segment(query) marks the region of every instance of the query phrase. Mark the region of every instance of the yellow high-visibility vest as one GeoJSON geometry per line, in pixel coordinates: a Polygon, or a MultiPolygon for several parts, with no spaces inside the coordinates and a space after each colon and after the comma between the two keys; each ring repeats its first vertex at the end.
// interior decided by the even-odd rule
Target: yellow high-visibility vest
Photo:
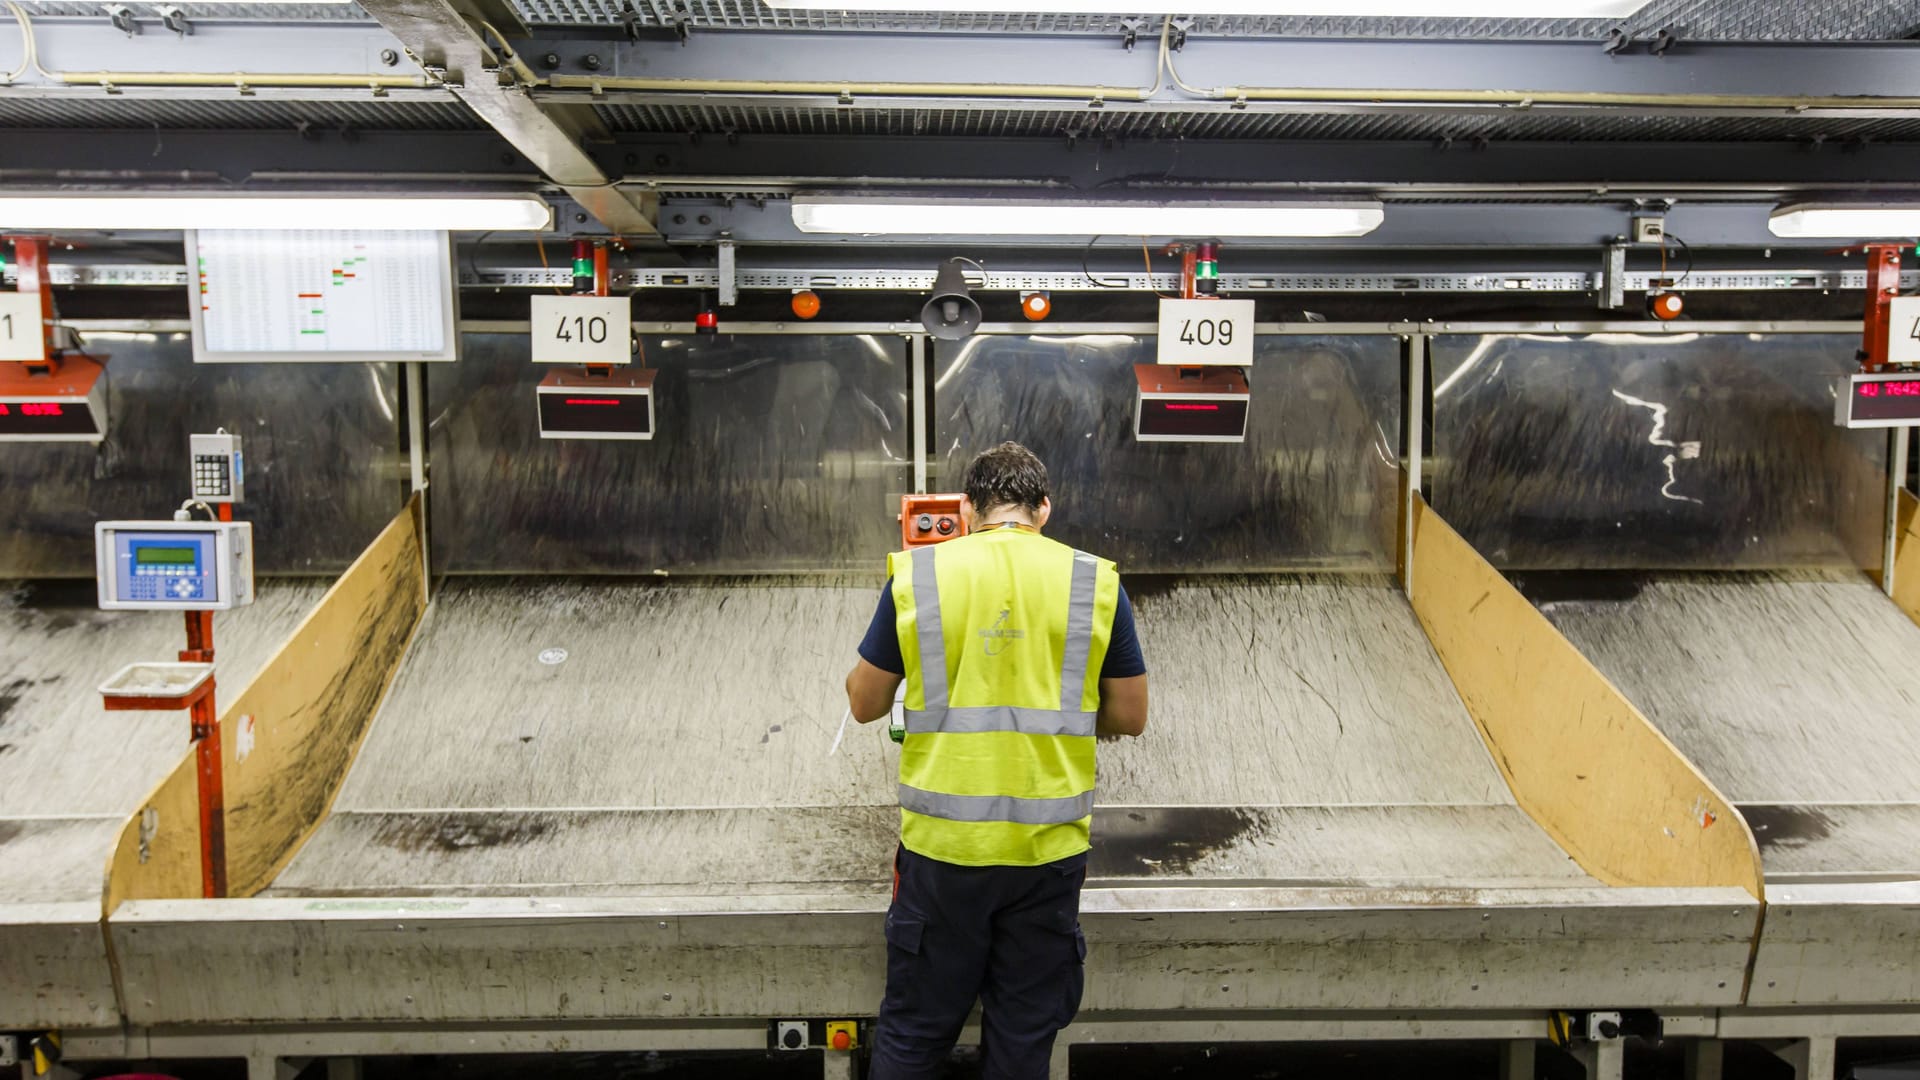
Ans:
{"type": "Polygon", "coordinates": [[[903,847],[924,856],[959,865],[1037,866],[1088,850],[1093,801],[1099,680],[1119,596],[1116,565],[1023,529],[999,528],[889,556],[898,635],[906,673],[905,719],[899,781],[903,847]]]}

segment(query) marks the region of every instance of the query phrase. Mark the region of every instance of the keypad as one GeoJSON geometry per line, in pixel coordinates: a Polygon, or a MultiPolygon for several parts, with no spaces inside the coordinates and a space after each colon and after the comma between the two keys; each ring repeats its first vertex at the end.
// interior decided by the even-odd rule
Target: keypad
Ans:
{"type": "Polygon", "coordinates": [[[196,455],[193,462],[194,493],[198,496],[228,496],[232,494],[229,458],[224,455],[196,455]]]}

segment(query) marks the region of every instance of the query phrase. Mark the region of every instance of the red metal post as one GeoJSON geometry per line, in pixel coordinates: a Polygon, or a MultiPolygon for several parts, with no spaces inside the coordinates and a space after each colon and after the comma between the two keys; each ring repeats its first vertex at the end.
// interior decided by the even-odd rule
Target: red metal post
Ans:
{"type": "MultiPolygon", "coordinates": [[[[223,768],[222,749],[214,691],[210,680],[208,692],[194,702],[190,709],[191,739],[195,748],[202,847],[203,896],[218,899],[228,894],[225,858],[223,768]]],[[[185,612],[187,648],[178,654],[182,662],[212,663],[214,659],[213,634],[213,613],[209,611],[185,612]]]]}
{"type": "Polygon", "coordinates": [[[1891,301],[1899,292],[1902,245],[1886,244],[1870,244],[1865,247],[1867,266],[1866,301],[1862,347],[1859,353],[1863,370],[1875,371],[1886,367],[1890,330],[1889,318],[1891,301]]]}
{"type": "Polygon", "coordinates": [[[41,315],[43,363],[27,363],[29,370],[53,371],[58,365],[54,350],[52,324],[54,315],[45,237],[12,237],[15,256],[17,288],[20,293],[38,294],[41,315]]]}

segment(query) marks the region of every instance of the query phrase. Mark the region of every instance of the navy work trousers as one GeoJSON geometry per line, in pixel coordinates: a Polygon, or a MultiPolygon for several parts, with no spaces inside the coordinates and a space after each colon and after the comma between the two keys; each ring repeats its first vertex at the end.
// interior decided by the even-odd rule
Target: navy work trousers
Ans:
{"type": "Polygon", "coordinates": [[[1085,943],[1078,924],[1079,899],[1086,872],[1086,854],[1038,867],[964,867],[927,858],[901,848],[896,855],[896,889],[886,920],[888,963],[887,987],[876,1027],[870,1080],[918,1080],[938,1076],[977,998],[982,1006],[982,1055],[985,1080],[1046,1080],[1055,1036],[1077,1014],[1084,984],[1085,943]]]}

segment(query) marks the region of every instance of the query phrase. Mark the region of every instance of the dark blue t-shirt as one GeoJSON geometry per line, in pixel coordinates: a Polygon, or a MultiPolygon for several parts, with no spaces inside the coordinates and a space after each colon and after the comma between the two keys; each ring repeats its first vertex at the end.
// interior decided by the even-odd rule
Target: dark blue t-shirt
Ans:
{"type": "MultiPolygon", "coordinates": [[[[1137,636],[1133,611],[1123,586],[1119,590],[1108,648],[1100,674],[1102,679],[1129,678],[1147,674],[1137,636]]],[[[889,580],[887,587],[883,589],[878,607],[858,651],[860,656],[875,667],[897,675],[904,675],[904,663],[897,635],[897,614],[889,580]]]]}

